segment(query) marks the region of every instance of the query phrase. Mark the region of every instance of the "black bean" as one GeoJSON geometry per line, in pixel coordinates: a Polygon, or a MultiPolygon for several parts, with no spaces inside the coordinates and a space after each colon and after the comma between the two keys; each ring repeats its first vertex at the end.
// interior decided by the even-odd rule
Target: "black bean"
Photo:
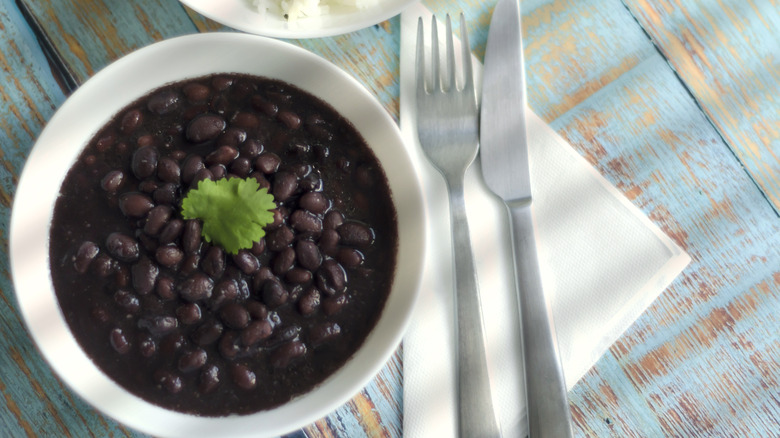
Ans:
{"type": "Polygon", "coordinates": [[[295,284],[304,284],[309,283],[312,279],[313,275],[310,270],[298,267],[294,267],[285,273],[285,279],[289,282],[295,284]]]}
{"type": "Polygon", "coordinates": [[[239,338],[243,345],[249,347],[254,345],[261,341],[270,337],[273,331],[273,327],[269,321],[264,319],[260,320],[252,321],[246,328],[241,331],[239,338]]]}
{"type": "Polygon", "coordinates": [[[272,152],[264,152],[257,156],[254,163],[255,168],[262,172],[266,174],[271,174],[277,172],[281,163],[280,157],[276,154],[272,152]]]}
{"type": "Polygon", "coordinates": [[[289,246],[294,240],[295,236],[292,230],[286,226],[282,226],[272,231],[265,236],[267,248],[271,251],[278,252],[289,246]]]}
{"type": "Polygon", "coordinates": [[[264,283],[262,290],[262,298],[264,303],[270,308],[274,309],[286,303],[289,295],[287,291],[280,282],[273,280],[269,280],[264,283]]]}
{"type": "Polygon", "coordinates": [[[151,209],[148,214],[144,226],[143,231],[150,236],[157,236],[170,219],[173,214],[173,209],[167,205],[158,205],[151,209]]]}
{"type": "Polygon", "coordinates": [[[125,135],[131,133],[140,126],[143,120],[143,115],[139,109],[133,109],[124,114],[120,122],[120,132],[125,135]]]}
{"type": "Polygon", "coordinates": [[[263,153],[264,147],[260,141],[255,139],[249,139],[241,146],[240,151],[240,155],[249,158],[254,158],[263,153]]]}
{"type": "Polygon", "coordinates": [[[252,164],[250,159],[246,157],[238,157],[230,163],[229,168],[230,172],[242,178],[246,178],[252,170],[252,164]]]}
{"type": "Polygon", "coordinates": [[[128,235],[120,232],[113,232],[106,238],[106,248],[111,255],[123,262],[135,262],[139,257],[140,251],[138,243],[135,239],[128,235]]]}
{"type": "Polygon", "coordinates": [[[209,364],[211,365],[206,365],[200,373],[198,390],[203,394],[208,394],[212,392],[219,386],[220,382],[220,372],[219,367],[213,364],[209,364]]]}
{"type": "Polygon", "coordinates": [[[152,197],[155,203],[159,204],[163,204],[172,205],[177,203],[177,192],[178,188],[175,183],[165,183],[160,186],[153,192],[152,197]]]}
{"type": "Polygon", "coordinates": [[[137,192],[131,192],[120,195],[119,199],[119,207],[123,214],[132,218],[140,218],[146,215],[154,206],[154,204],[150,197],[144,194],[137,192]]]}
{"type": "Polygon", "coordinates": [[[183,251],[174,244],[167,244],[158,247],[155,252],[155,259],[159,264],[168,268],[172,268],[181,263],[184,257],[183,251]]]}
{"type": "Polygon", "coordinates": [[[191,302],[195,302],[208,299],[212,294],[214,285],[213,280],[204,274],[196,273],[183,281],[178,287],[180,296],[185,300],[191,302]]]}
{"type": "Polygon", "coordinates": [[[335,230],[331,229],[325,229],[321,234],[318,241],[320,249],[324,254],[334,258],[337,255],[339,247],[340,236],[335,230]]]}
{"type": "Polygon", "coordinates": [[[147,108],[152,112],[161,115],[169,113],[173,111],[178,107],[179,101],[179,97],[177,93],[169,89],[157,93],[150,97],[147,103],[147,108]]]}
{"type": "Polygon", "coordinates": [[[283,110],[285,111],[280,111],[277,115],[277,117],[284,125],[290,129],[298,129],[302,122],[300,117],[295,113],[291,111],[283,110]]]}
{"type": "Polygon", "coordinates": [[[256,320],[266,319],[269,314],[267,307],[262,303],[258,301],[254,300],[250,300],[245,303],[245,306],[251,317],[256,320]]]}
{"type": "Polygon", "coordinates": [[[294,249],[290,247],[286,247],[280,252],[276,256],[273,261],[273,272],[277,275],[283,275],[292,268],[295,263],[296,259],[296,253],[294,249]]]}
{"type": "Polygon", "coordinates": [[[197,187],[199,182],[205,180],[215,180],[215,178],[213,174],[209,169],[205,168],[198,171],[193,179],[191,184],[197,187]]]}
{"type": "Polygon", "coordinates": [[[299,203],[300,207],[305,209],[312,213],[317,214],[323,214],[327,210],[329,206],[329,202],[327,198],[320,192],[307,192],[299,198],[299,203]]]}
{"type": "Polygon", "coordinates": [[[232,256],[233,261],[238,268],[243,272],[248,275],[252,275],[258,271],[260,267],[260,263],[257,258],[250,251],[243,249],[245,250],[239,250],[238,253],[232,256]]]}
{"type": "Polygon", "coordinates": [[[203,143],[214,139],[225,129],[226,125],[225,119],[219,115],[206,113],[198,116],[191,120],[186,129],[185,134],[188,141],[195,143],[203,143]]]}
{"type": "Polygon", "coordinates": [[[109,193],[115,193],[121,186],[124,181],[125,175],[121,170],[112,170],[105,175],[101,180],[101,188],[109,193]]]}
{"type": "Polygon", "coordinates": [[[176,313],[177,317],[182,324],[189,325],[193,324],[201,320],[202,312],[200,306],[196,303],[186,303],[181,305],[176,309],[176,313]]]}
{"type": "Polygon", "coordinates": [[[116,351],[120,354],[125,354],[131,349],[131,345],[127,337],[121,328],[114,328],[110,333],[110,343],[112,347],[116,351]]]}
{"type": "Polygon", "coordinates": [[[333,295],[343,291],[346,287],[347,278],[346,277],[346,273],[341,265],[336,260],[330,259],[326,259],[322,264],[316,273],[317,284],[320,290],[328,295],[333,295]]]}
{"type": "Polygon", "coordinates": [[[294,194],[298,187],[298,177],[293,173],[286,171],[279,171],[274,175],[272,187],[272,193],[276,202],[283,202],[290,198],[294,194]]]}
{"type": "Polygon", "coordinates": [[[297,304],[299,312],[303,315],[306,316],[313,314],[318,308],[320,304],[320,300],[321,296],[319,290],[314,287],[310,287],[303,293],[299,300],[297,304]]]}
{"type": "Polygon", "coordinates": [[[253,389],[257,383],[256,375],[250,368],[245,365],[241,364],[234,364],[231,368],[231,375],[232,379],[236,386],[242,389],[247,390],[253,389]]]}
{"type": "Polygon", "coordinates": [[[127,290],[123,289],[118,289],[114,294],[114,300],[117,304],[128,312],[135,313],[139,311],[141,307],[140,301],[136,295],[127,290]]]}
{"type": "Polygon", "coordinates": [[[138,185],[138,189],[142,192],[147,194],[151,194],[159,188],[160,184],[156,181],[152,179],[148,179],[141,181],[138,185]]]}
{"type": "Polygon", "coordinates": [[[237,279],[221,279],[216,285],[208,306],[212,309],[217,309],[225,303],[236,300],[238,299],[240,294],[237,279]]]}
{"type": "Polygon", "coordinates": [[[162,182],[178,184],[181,180],[181,168],[177,161],[169,157],[163,157],[158,160],[157,169],[157,176],[162,182]]]}
{"type": "Polygon", "coordinates": [[[319,171],[314,171],[302,178],[299,184],[299,187],[301,190],[313,192],[319,192],[323,190],[324,184],[321,178],[319,171]]]}
{"type": "Polygon", "coordinates": [[[180,357],[177,365],[180,371],[186,373],[198,370],[206,364],[208,357],[207,352],[201,348],[197,348],[192,350],[184,352],[180,357]]]}
{"type": "Polygon", "coordinates": [[[176,297],[175,290],[175,284],[174,279],[168,276],[164,276],[160,275],[158,279],[155,289],[156,294],[163,300],[170,300],[176,297]]]}
{"type": "Polygon", "coordinates": [[[151,176],[154,175],[157,169],[158,161],[158,152],[156,148],[152,146],[144,146],[137,149],[133,154],[131,164],[131,168],[134,174],[137,178],[142,180],[151,176]]]}
{"type": "Polygon", "coordinates": [[[312,328],[309,334],[309,338],[312,345],[316,347],[328,341],[336,338],[341,332],[341,328],[338,323],[331,321],[325,321],[313,327],[312,328]]]}
{"type": "Polygon", "coordinates": [[[278,113],[278,106],[259,95],[252,96],[252,105],[257,109],[261,111],[267,115],[273,117],[278,113]]]}
{"type": "MultiPolygon", "coordinates": [[[[182,333],[176,331],[174,326],[173,332],[166,333],[162,333],[163,337],[159,344],[159,351],[161,355],[167,359],[172,361],[178,352],[187,342],[182,333]]],[[[172,321],[176,321],[174,317],[172,321]]]]}
{"type": "Polygon", "coordinates": [[[156,353],[157,349],[157,344],[151,336],[147,334],[142,335],[138,342],[138,348],[141,355],[146,358],[150,358],[156,353]]]}
{"type": "Polygon", "coordinates": [[[239,156],[239,152],[235,147],[224,145],[208,154],[205,158],[205,163],[209,166],[217,164],[221,164],[226,166],[239,156]]]}
{"type": "Polygon", "coordinates": [[[225,358],[231,360],[236,358],[239,353],[241,349],[237,343],[237,337],[236,332],[232,331],[226,331],[219,340],[217,347],[221,355],[225,358]]]}
{"type": "Polygon", "coordinates": [[[311,240],[302,239],[297,242],[295,246],[295,250],[297,262],[304,268],[314,271],[319,268],[323,260],[323,258],[317,245],[311,240]]]}
{"type": "Polygon", "coordinates": [[[161,245],[170,244],[177,240],[181,234],[184,228],[184,221],[178,218],[174,218],[169,221],[162,229],[159,236],[158,241],[161,245]]]}
{"type": "Polygon", "coordinates": [[[198,271],[198,267],[200,262],[200,253],[192,253],[194,254],[185,255],[185,257],[181,263],[178,267],[180,274],[185,275],[189,275],[194,273],[198,271]]]}
{"type": "Polygon", "coordinates": [[[182,237],[182,249],[189,254],[197,252],[200,248],[202,240],[202,226],[199,220],[193,219],[185,221],[182,237]]]}
{"type": "Polygon", "coordinates": [[[86,273],[89,268],[92,261],[96,258],[100,251],[99,246],[93,242],[89,241],[84,241],[79,247],[74,257],[73,261],[74,269],[81,274],[86,273]]]}
{"type": "Polygon", "coordinates": [[[231,118],[231,124],[238,127],[250,129],[256,129],[259,125],[259,121],[256,115],[251,112],[238,112],[231,118]]]}
{"type": "Polygon", "coordinates": [[[164,316],[156,315],[158,316],[151,315],[153,316],[146,316],[139,319],[138,324],[139,328],[146,329],[153,335],[161,335],[170,333],[177,329],[178,325],[178,320],[172,316],[164,316]]]}
{"type": "Polygon", "coordinates": [[[136,263],[131,268],[132,284],[136,291],[140,295],[146,295],[152,292],[154,289],[159,272],[158,266],[153,263],[148,257],[144,256],[136,263]]]}
{"type": "Polygon", "coordinates": [[[332,229],[334,230],[340,227],[344,222],[344,218],[343,214],[338,211],[332,210],[325,215],[323,223],[323,227],[326,229],[332,229]]]}
{"type": "Polygon", "coordinates": [[[266,239],[262,238],[261,239],[255,242],[253,242],[251,249],[250,247],[250,252],[256,256],[258,256],[262,255],[265,251],[265,240],[266,239]]]}
{"type": "Polygon", "coordinates": [[[219,316],[225,325],[233,329],[242,329],[246,327],[251,319],[248,311],[244,307],[239,304],[234,302],[230,302],[222,306],[219,312],[219,316]]]}
{"type": "Polygon", "coordinates": [[[346,222],[339,226],[337,230],[340,236],[342,244],[351,246],[364,247],[370,246],[373,242],[374,238],[374,233],[368,226],[360,222],[350,221],[351,222],[346,222]]]}
{"type": "Polygon", "coordinates": [[[174,373],[170,371],[162,369],[155,372],[153,376],[155,383],[166,390],[170,393],[175,394],[180,392],[183,388],[183,383],[180,377],[174,373]]]}
{"type": "Polygon", "coordinates": [[[223,330],[223,325],[219,322],[214,320],[210,320],[197,327],[191,334],[192,341],[199,346],[205,346],[210,345],[217,341],[222,336],[223,330]]]}
{"type": "Polygon", "coordinates": [[[215,279],[221,277],[225,269],[225,254],[223,248],[216,246],[211,246],[206,253],[205,257],[201,260],[201,268],[206,274],[215,279]]]}
{"type": "Polygon", "coordinates": [[[210,90],[208,86],[198,83],[189,83],[183,87],[182,91],[188,100],[193,103],[204,102],[208,99],[210,94],[210,90]]]}
{"type": "Polygon", "coordinates": [[[184,161],[181,167],[181,181],[187,184],[190,184],[200,170],[206,167],[204,162],[201,156],[197,155],[189,155],[184,161]]]}
{"type": "Polygon", "coordinates": [[[354,268],[360,266],[364,261],[365,257],[363,253],[359,250],[354,248],[345,247],[341,247],[338,251],[336,258],[344,267],[350,268],[354,268]]]}
{"type": "Polygon", "coordinates": [[[292,361],[305,355],[307,348],[301,341],[292,341],[279,346],[271,355],[271,363],[274,368],[286,368],[292,361]]]}
{"type": "Polygon", "coordinates": [[[215,181],[224,178],[226,178],[228,174],[227,170],[225,166],[220,164],[215,165],[211,166],[208,169],[211,173],[215,181]]]}
{"type": "Polygon", "coordinates": [[[309,211],[301,209],[297,209],[291,214],[289,220],[292,228],[300,233],[310,233],[317,234],[321,232],[323,228],[321,219],[317,216],[309,211]]]}
{"type": "Polygon", "coordinates": [[[326,316],[330,316],[334,315],[341,311],[344,306],[348,303],[348,298],[346,294],[339,294],[341,295],[332,296],[324,299],[321,303],[321,307],[326,316]]]}

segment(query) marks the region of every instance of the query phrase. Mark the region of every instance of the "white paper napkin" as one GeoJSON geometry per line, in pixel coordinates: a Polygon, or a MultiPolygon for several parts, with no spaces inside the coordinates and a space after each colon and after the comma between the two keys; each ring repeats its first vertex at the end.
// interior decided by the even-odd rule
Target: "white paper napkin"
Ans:
{"type": "MultiPolygon", "coordinates": [[[[545,290],[550,293],[566,383],[570,389],[680,272],[691,259],[533,112],[528,111],[527,120],[538,249],[545,290]]],[[[447,192],[441,177],[423,155],[417,140],[415,118],[414,57],[417,19],[421,16],[429,30],[431,13],[419,3],[402,13],[400,116],[401,129],[423,183],[426,198],[429,257],[426,262],[422,293],[403,344],[404,399],[404,436],[414,438],[453,437],[457,414],[455,400],[452,259],[447,192]]],[[[478,161],[467,173],[466,201],[486,325],[488,360],[494,403],[504,437],[525,436],[526,426],[521,341],[506,210],[483,184],[478,161]]],[[[473,58],[476,79],[480,79],[481,64],[473,58]]]]}

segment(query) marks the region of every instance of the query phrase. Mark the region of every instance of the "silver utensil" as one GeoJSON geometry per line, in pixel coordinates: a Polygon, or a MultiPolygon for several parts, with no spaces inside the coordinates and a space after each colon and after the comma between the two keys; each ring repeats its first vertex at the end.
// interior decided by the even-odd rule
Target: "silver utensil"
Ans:
{"type": "Polygon", "coordinates": [[[525,119],[526,97],[519,0],[500,0],[494,10],[489,31],[484,62],[481,113],[480,138],[481,147],[480,158],[484,178],[488,187],[505,201],[510,215],[523,338],[526,389],[530,438],[547,437],[559,438],[571,436],[571,416],[550,306],[543,291],[537,256],[532,213],[532,198],[525,119]]]}
{"type": "Polygon", "coordinates": [[[456,87],[456,71],[451,20],[447,15],[446,28],[446,63],[441,74],[436,17],[431,20],[431,69],[430,80],[426,82],[424,31],[422,19],[418,20],[416,59],[416,93],[418,136],[425,155],[444,177],[448,188],[454,253],[454,275],[456,312],[458,397],[459,417],[459,435],[465,437],[497,437],[499,433],[492,402],[488,377],[482,315],[478,292],[478,286],[464,200],[464,174],[478,153],[478,114],[468,39],[463,14],[460,19],[464,82],[461,90],[456,87]]]}

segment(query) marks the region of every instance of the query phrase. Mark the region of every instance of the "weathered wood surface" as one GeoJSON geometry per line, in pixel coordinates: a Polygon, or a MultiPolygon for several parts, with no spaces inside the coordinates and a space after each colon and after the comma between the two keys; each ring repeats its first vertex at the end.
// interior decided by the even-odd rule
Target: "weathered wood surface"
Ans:
{"type": "MultiPolygon", "coordinates": [[[[776,210],[780,196],[777,150],[780,133],[778,7],[776,0],[675,1],[609,0],[523,0],[523,18],[530,105],[604,175],[693,256],[692,264],[573,389],[570,395],[578,436],[777,436],[780,417],[780,238],[776,210]]],[[[0,0],[0,138],[3,167],[0,174],[0,236],[4,248],[0,263],[0,436],[138,436],[85,405],[53,376],[30,341],[16,308],[7,259],[7,226],[15,185],[34,139],[67,93],[57,72],[51,70],[37,37],[13,0],[0,0]]],[[[43,2],[23,0],[33,20],[38,22],[72,80],[79,84],[115,58],[154,41],[188,33],[227,30],[170,0],[124,2],[105,0],[43,2]]],[[[327,39],[290,41],[334,61],[368,87],[395,118],[398,114],[398,70],[399,20],[395,19],[352,34],[327,39]]],[[[397,354],[373,382],[349,403],[295,435],[304,436],[401,436],[402,364],[397,354]]],[[[494,0],[429,0],[424,3],[437,13],[465,11],[474,53],[482,57],[494,0]]]]}

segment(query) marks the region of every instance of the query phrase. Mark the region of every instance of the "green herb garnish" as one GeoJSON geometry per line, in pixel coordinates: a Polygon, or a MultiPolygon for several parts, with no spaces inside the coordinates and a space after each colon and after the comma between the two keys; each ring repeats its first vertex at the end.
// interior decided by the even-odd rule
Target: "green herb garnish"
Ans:
{"type": "Polygon", "coordinates": [[[259,241],[265,234],[264,227],[273,221],[273,214],[271,210],[275,209],[274,197],[253,178],[223,178],[216,181],[205,179],[200,181],[195,189],[190,190],[182,202],[182,216],[186,219],[199,219],[203,222],[202,233],[207,242],[212,242],[219,245],[229,253],[236,254],[239,250],[251,248],[254,242],[259,241]]]}

